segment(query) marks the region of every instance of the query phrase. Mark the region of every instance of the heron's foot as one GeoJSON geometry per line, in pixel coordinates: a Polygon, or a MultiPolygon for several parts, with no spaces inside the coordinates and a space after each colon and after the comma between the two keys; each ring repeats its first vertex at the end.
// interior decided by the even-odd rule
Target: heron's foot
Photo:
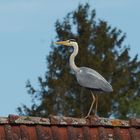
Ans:
{"type": "Polygon", "coordinates": [[[89,111],[88,113],[84,118],[86,119],[90,117],[91,116],[89,111]]]}
{"type": "Polygon", "coordinates": [[[86,115],[84,118],[86,119],[90,117],[90,115],[86,115]]]}
{"type": "Polygon", "coordinates": [[[99,117],[96,111],[92,114],[94,115],[87,114],[84,118],[86,119],[92,117],[97,117],[98,118],[99,117]]]}
{"type": "Polygon", "coordinates": [[[94,115],[86,115],[88,116],[84,117],[85,119],[92,118],[98,118],[100,117],[96,114],[92,114],[94,115]]]}
{"type": "Polygon", "coordinates": [[[85,118],[84,116],[85,119],[91,117],[99,117],[97,111],[95,110],[93,114],[94,115],[87,114],[85,118]]]}

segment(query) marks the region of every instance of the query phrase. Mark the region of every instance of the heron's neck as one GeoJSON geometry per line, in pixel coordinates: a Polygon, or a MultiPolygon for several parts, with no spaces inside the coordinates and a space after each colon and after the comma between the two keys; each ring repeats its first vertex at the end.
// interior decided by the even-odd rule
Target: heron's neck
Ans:
{"type": "Polygon", "coordinates": [[[73,71],[74,69],[74,72],[78,72],[79,70],[79,68],[75,65],[75,61],[74,61],[76,56],[78,53],[78,44],[77,43],[73,44],[73,46],[74,50],[70,57],[70,61],[69,59],[70,63],[70,66],[73,71]]]}

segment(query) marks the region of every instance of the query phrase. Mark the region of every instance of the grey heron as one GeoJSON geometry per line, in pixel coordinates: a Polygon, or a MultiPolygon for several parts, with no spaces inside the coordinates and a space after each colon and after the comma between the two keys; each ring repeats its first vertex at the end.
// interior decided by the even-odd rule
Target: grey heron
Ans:
{"type": "Polygon", "coordinates": [[[74,48],[73,52],[70,57],[69,61],[71,69],[73,70],[76,77],[77,81],[79,84],[80,85],[91,90],[91,92],[93,100],[89,110],[86,117],[88,117],[90,114],[92,110],[94,104],[96,101],[95,112],[94,112],[96,116],[97,111],[98,97],[99,96],[95,97],[94,95],[92,91],[92,90],[96,90],[106,92],[112,92],[113,90],[112,86],[107,82],[103,76],[102,76],[96,71],[90,68],[86,67],[80,67],[76,66],[75,61],[74,61],[76,56],[78,53],[78,48],[79,50],[77,42],[73,39],[68,39],[70,40],[56,42],[56,44],[60,45],[71,46],[74,48]]]}

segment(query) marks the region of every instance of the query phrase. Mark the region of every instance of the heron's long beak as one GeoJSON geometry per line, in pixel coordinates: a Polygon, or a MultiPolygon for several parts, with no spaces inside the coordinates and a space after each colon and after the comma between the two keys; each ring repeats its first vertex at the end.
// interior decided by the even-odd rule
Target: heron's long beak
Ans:
{"type": "Polygon", "coordinates": [[[68,43],[68,41],[61,41],[59,42],[55,42],[55,44],[62,45],[67,45],[68,43]]]}

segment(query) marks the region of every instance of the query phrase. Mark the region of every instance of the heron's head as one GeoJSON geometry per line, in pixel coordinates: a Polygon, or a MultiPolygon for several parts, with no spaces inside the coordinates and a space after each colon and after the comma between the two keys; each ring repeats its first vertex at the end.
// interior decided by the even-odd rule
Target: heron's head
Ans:
{"type": "Polygon", "coordinates": [[[56,44],[61,45],[69,46],[73,46],[78,43],[73,39],[68,39],[70,40],[56,42],[56,44]]]}

